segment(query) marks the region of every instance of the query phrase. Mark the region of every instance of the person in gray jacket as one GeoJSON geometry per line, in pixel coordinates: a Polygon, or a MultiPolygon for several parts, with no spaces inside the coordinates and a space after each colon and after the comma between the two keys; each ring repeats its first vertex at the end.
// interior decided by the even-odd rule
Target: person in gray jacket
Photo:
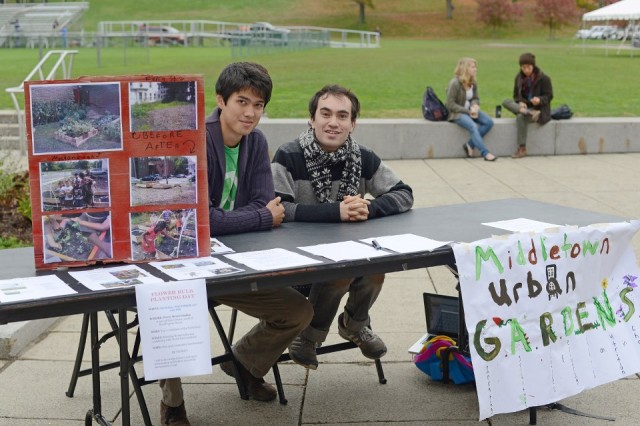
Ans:
{"type": "MultiPolygon", "coordinates": [[[[358,222],[409,211],[413,204],[412,190],[395,175],[373,151],[357,143],[352,136],[360,109],[359,99],[349,89],[336,85],[327,85],[315,94],[309,103],[310,127],[295,140],[281,146],[274,155],[272,170],[276,195],[280,197],[285,210],[284,221],[329,222],[358,222]],[[374,198],[364,198],[367,193],[374,198]]],[[[355,343],[366,357],[377,360],[387,352],[386,344],[370,328],[369,311],[381,291],[384,273],[312,284],[309,300],[314,308],[314,315],[310,325],[289,345],[289,353],[293,361],[309,369],[316,369],[318,365],[316,349],[326,338],[331,324],[337,313],[343,295],[349,293],[344,312],[338,316],[338,330],[341,337],[355,343]]]]}
{"type": "Polygon", "coordinates": [[[487,161],[495,161],[497,157],[489,152],[482,138],[493,128],[493,120],[486,114],[480,110],[480,103],[478,93],[478,85],[476,77],[477,71],[477,61],[472,58],[462,58],[458,62],[454,72],[454,76],[448,84],[446,106],[449,112],[448,120],[469,131],[470,135],[469,141],[462,145],[465,155],[471,159],[474,155],[474,149],[478,149],[482,157],[487,161]]]}

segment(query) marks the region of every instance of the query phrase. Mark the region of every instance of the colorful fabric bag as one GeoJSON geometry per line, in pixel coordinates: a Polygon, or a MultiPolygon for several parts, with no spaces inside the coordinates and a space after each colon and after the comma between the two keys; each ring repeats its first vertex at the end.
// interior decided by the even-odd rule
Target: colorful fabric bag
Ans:
{"type": "Polygon", "coordinates": [[[435,336],[426,342],[420,353],[414,355],[413,360],[416,367],[428,375],[434,380],[439,381],[443,381],[443,362],[449,362],[449,378],[456,384],[470,383],[475,381],[473,370],[470,357],[464,355],[455,350],[450,352],[448,359],[443,361],[442,357],[445,349],[455,346],[455,341],[449,337],[445,336],[435,336]]]}

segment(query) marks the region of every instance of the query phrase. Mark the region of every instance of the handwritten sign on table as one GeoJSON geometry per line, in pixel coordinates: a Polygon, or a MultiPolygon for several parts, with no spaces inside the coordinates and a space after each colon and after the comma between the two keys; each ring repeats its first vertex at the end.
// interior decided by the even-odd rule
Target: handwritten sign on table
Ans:
{"type": "Polygon", "coordinates": [[[562,227],[540,233],[521,233],[462,244],[455,244],[453,248],[459,273],[466,322],[478,394],[481,420],[496,414],[518,411],[555,402],[596,386],[622,378],[640,371],[640,296],[637,289],[640,273],[630,240],[640,228],[640,221],[633,222],[583,227],[562,227]]]}

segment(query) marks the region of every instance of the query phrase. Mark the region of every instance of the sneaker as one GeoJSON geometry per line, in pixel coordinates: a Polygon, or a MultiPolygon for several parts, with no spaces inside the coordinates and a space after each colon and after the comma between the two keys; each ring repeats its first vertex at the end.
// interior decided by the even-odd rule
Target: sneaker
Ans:
{"type": "MultiPolygon", "coordinates": [[[[277,396],[277,391],[273,386],[265,382],[262,378],[258,378],[254,376],[239,362],[236,362],[240,369],[239,373],[242,380],[246,386],[249,396],[258,401],[273,401],[277,396]]],[[[230,376],[235,378],[235,370],[233,361],[227,361],[220,364],[221,370],[230,376]]]]}
{"type": "Polygon", "coordinates": [[[517,150],[512,156],[513,159],[516,159],[525,157],[527,155],[527,151],[525,146],[519,146],[517,150]]]}
{"type": "Polygon", "coordinates": [[[372,330],[367,326],[363,327],[360,331],[356,332],[347,329],[344,325],[344,314],[340,314],[338,321],[338,332],[341,337],[352,342],[358,346],[364,356],[370,359],[378,359],[385,355],[387,351],[386,345],[379,336],[372,332],[372,330]]]}
{"type": "Polygon", "coordinates": [[[291,342],[288,348],[291,360],[300,365],[308,369],[317,370],[318,364],[316,351],[317,343],[307,339],[301,335],[300,335],[291,342]]]}
{"type": "Polygon", "coordinates": [[[190,426],[190,422],[187,418],[184,402],[178,407],[172,407],[165,405],[161,400],[161,425],[184,426],[190,426]]]}

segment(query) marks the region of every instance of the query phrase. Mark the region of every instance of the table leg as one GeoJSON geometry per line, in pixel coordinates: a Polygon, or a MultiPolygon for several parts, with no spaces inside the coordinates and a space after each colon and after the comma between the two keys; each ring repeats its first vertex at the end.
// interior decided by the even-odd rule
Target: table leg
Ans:
{"type": "Polygon", "coordinates": [[[121,402],[122,412],[122,426],[130,426],[130,414],[129,391],[129,378],[128,374],[130,362],[128,350],[127,331],[127,312],[125,308],[120,308],[118,312],[119,318],[119,329],[120,365],[121,402]]]}
{"type": "Polygon", "coordinates": [[[88,411],[85,417],[85,426],[90,426],[94,419],[99,425],[108,426],[109,422],[102,416],[101,400],[100,379],[99,344],[98,346],[98,323],[97,312],[92,312],[89,314],[90,318],[90,330],[91,352],[92,376],[93,402],[93,408],[88,411]]]}

